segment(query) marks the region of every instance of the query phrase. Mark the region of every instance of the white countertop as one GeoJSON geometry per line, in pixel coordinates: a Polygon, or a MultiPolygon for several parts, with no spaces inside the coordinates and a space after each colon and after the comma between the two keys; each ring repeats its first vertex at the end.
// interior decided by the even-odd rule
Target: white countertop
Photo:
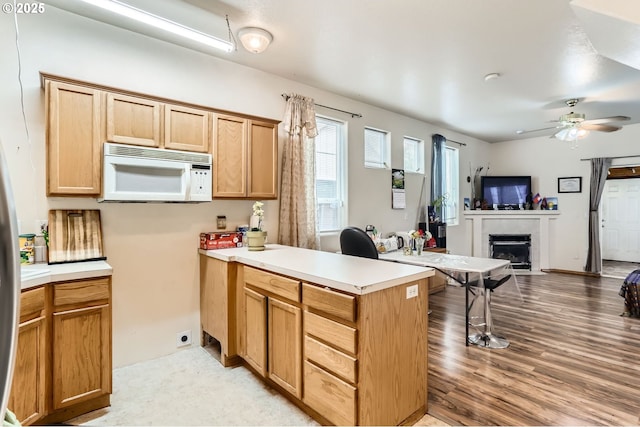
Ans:
{"type": "Polygon", "coordinates": [[[355,294],[364,294],[399,285],[409,282],[429,277],[434,275],[434,270],[430,268],[382,261],[327,252],[280,245],[269,244],[264,251],[249,251],[248,247],[210,250],[199,250],[201,254],[227,262],[236,262],[339,290],[355,294]]]}
{"type": "Polygon", "coordinates": [[[79,262],[49,265],[45,264],[21,265],[21,289],[23,290],[49,283],[113,275],[112,274],[112,267],[105,261],[90,261],[86,262],[79,262]]]}

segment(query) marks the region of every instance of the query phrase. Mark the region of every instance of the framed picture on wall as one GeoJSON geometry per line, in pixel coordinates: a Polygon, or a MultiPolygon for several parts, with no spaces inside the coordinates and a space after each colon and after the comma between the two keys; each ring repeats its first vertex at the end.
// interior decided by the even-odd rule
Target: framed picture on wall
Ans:
{"type": "Polygon", "coordinates": [[[558,179],[558,193],[580,193],[581,191],[582,177],[563,177],[558,179]]]}

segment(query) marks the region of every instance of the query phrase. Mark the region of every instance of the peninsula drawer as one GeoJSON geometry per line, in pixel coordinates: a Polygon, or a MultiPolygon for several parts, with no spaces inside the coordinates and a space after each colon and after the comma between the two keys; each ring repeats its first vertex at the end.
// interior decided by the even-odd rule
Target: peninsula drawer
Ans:
{"type": "Polygon", "coordinates": [[[357,366],[357,359],[339,351],[330,346],[316,340],[309,336],[305,336],[305,348],[304,353],[306,358],[352,384],[356,384],[357,366]]]}
{"type": "Polygon", "coordinates": [[[355,322],[356,318],[356,297],[351,295],[342,294],[331,290],[303,283],[302,302],[310,307],[327,313],[348,321],[355,322]]]}
{"type": "Polygon", "coordinates": [[[108,300],[110,295],[109,282],[109,277],[83,280],[72,282],[56,284],[53,287],[53,298],[54,306],[60,306],[74,304],[108,300]]]}
{"type": "Polygon", "coordinates": [[[353,328],[304,310],[304,332],[325,342],[346,352],[353,354],[357,354],[357,331],[353,328]]]}
{"type": "Polygon", "coordinates": [[[272,293],[281,297],[298,302],[300,301],[300,283],[295,280],[267,272],[250,267],[244,266],[244,281],[245,283],[272,293]]]}
{"type": "Polygon", "coordinates": [[[352,426],[356,425],[356,401],[357,389],[320,368],[305,360],[303,372],[304,394],[303,402],[336,425],[347,425],[352,426]]]}
{"type": "Polygon", "coordinates": [[[20,323],[30,319],[41,316],[44,309],[45,303],[44,287],[23,291],[20,298],[20,323]]]}

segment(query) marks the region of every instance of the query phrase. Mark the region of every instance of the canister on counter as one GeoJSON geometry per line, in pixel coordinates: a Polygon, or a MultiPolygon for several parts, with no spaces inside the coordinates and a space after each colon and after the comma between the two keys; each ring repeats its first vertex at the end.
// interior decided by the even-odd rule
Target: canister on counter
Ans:
{"type": "Polygon", "coordinates": [[[248,224],[245,224],[237,226],[236,231],[242,233],[243,238],[242,236],[243,245],[245,246],[247,245],[247,241],[246,234],[249,229],[249,225],[248,224]]]}
{"type": "Polygon", "coordinates": [[[43,263],[47,262],[47,249],[46,242],[44,236],[40,235],[36,235],[35,239],[34,248],[34,255],[35,263],[43,263]]]}
{"type": "Polygon", "coordinates": [[[21,264],[34,264],[34,254],[35,238],[35,234],[19,234],[19,241],[21,260],[21,264]]]}

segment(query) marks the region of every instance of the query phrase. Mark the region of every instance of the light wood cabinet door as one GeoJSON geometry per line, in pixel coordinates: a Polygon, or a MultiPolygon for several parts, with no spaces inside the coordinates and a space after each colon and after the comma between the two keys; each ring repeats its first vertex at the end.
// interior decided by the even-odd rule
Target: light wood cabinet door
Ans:
{"type": "Polygon", "coordinates": [[[59,82],[46,81],[47,113],[47,196],[73,195],[86,196],[99,196],[101,192],[102,150],[102,115],[101,103],[102,91],[59,82]]]}
{"type": "Polygon", "coordinates": [[[272,298],[268,298],[268,346],[269,376],[272,380],[298,398],[302,399],[302,359],[301,352],[302,346],[301,341],[302,337],[301,326],[301,309],[291,304],[272,298]]]}
{"type": "Polygon", "coordinates": [[[247,166],[246,161],[248,125],[246,119],[232,116],[218,114],[214,119],[213,197],[236,198],[245,198],[247,191],[247,166]]]}
{"type": "Polygon", "coordinates": [[[45,415],[45,375],[47,353],[46,336],[46,321],[44,315],[34,319],[21,323],[19,329],[15,368],[13,377],[12,390],[7,406],[13,411],[22,425],[29,425],[37,421],[45,415]]]}
{"type": "Polygon", "coordinates": [[[210,144],[211,113],[208,111],[187,107],[167,104],[164,106],[165,112],[165,125],[164,148],[170,149],[208,153],[210,144]]]}
{"type": "Polygon", "coordinates": [[[259,373],[263,376],[267,376],[267,297],[244,287],[245,303],[245,330],[244,359],[248,363],[259,373]]]}
{"type": "Polygon", "coordinates": [[[248,168],[248,184],[247,195],[250,198],[273,199],[277,198],[277,158],[278,154],[277,137],[277,129],[276,124],[251,120],[249,121],[248,168]]]}
{"type": "Polygon", "coordinates": [[[53,403],[53,408],[58,409],[111,393],[111,312],[109,303],[91,307],[81,308],[53,313],[52,379],[53,403]]]}
{"type": "Polygon", "coordinates": [[[220,341],[222,346],[226,349],[227,320],[227,271],[228,263],[201,255],[200,261],[201,283],[200,291],[201,317],[201,324],[203,331],[220,341]]]}
{"type": "Polygon", "coordinates": [[[237,268],[234,263],[230,263],[202,255],[200,255],[200,310],[202,331],[210,335],[220,342],[221,348],[221,362],[224,366],[228,366],[234,362],[231,358],[237,356],[236,333],[236,292],[235,285],[237,268]]]}
{"type": "Polygon", "coordinates": [[[160,133],[161,104],[147,99],[119,94],[107,93],[106,124],[107,122],[107,141],[118,143],[137,145],[152,147],[159,147],[161,142],[160,133]]]}

